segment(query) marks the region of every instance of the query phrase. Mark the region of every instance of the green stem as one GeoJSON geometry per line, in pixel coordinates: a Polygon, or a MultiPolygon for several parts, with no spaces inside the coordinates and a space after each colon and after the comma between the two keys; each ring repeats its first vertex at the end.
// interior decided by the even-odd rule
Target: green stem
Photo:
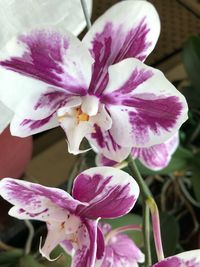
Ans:
{"type": "Polygon", "coordinates": [[[150,237],[150,216],[149,207],[147,206],[145,201],[143,200],[144,203],[143,204],[144,209],[143,210],[143,237],[144,241],[145,257],[145,267],[147,267],[151,266],[152,263],[151,258],[151,254],[150,237]]]}
{"type": "Polygon", "coordinates": [[[160,229],[160,221],[158,209],[156,203],[153,198],[152,194],[149,189],[147,185],[143,179],[131,155],[130,154],[127,160],[128,160],[128,166],[133,176],[139,185],[143,200],[143,232],[144,238],[145,252],[146,258],[145,262],[145,266],[148,267],[151,265],[151,257],[150,236],[150,215],[149,213],[151,212],[152,223],[154,238],[155,245],[156,249],[157,257],[159,261],[163,259],[164,257],[162,243],[160,229]]]}
{"type": "Polygon", "coordinates": [[[32,224],[29,220],[24,220],[25,223],[29,231],[29,234],[26,242],[25,249],[25,255],[26,255],[30,254],[32,242],[34,235],[34,228],[32,224]]]}
{"type": "Polygon", "coordinates": [[[87,6],[85,0],[81,0],[81,3],[82,7],[86,22],[88,30],[91,28],[91,23],[89,14],[87,6]]]}
{"type": "Polygon", "coordinates": [[[145,200],[151,197],[152,197],[152,195],[148,187],[142,177],[131,155],[129,155],[128,158],[128,164],[129,168],[131,171],[132,175],[135,179],[137,182],[140,188],[141,192],[142,195],[145,200]]]}

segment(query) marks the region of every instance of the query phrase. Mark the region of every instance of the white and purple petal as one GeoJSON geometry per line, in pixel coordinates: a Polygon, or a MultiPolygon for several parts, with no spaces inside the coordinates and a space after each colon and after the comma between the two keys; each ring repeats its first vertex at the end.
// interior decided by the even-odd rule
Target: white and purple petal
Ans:
{"type": "MultiPolygon", "coordinates": [[[[108,248],[113,251],[113,265],[110,266],[113,267],[121,267],[125,266],[130,267],[139,267],[138,263],[143,263],[144,261],[144,255],[141,251],[130,238],[126,235],[122,234],[119,234],[110,239],[110,240],[106,247],[107,250],[108,248]]],[[[105,261],[107,261],[106,256],[105,257],[105,261]]],[[[102,263],[102,267],[104,266],[102,263]]]]}
{"type": "Polygon", "coordinates": [[[90,143],[94,149],[96,151],[97,151],[102,154],[107,158],[113,160],[117,162],[120,162],[126,158],[127,158],[131,151],[131,147],[123,147],[116,143],[114,139],[112,134],[111,134],[110,130],[105,131],[105,130],[102,129],[96,124],[95,123],[93,131],[90,136],[87,136],[87,138],[90,143]]]}
{"type": "Polygon", "coordinates": [[[95,160],[96,165],[99,166],[109,166],[111,167],[117,164],[117,162],[113,160],[111,160],[105,157],[103,154],[97,153],[95,160]]]}
{"type": "Polygon", "coordinates": [[[112,119],[112,127],[110,131],[116,143],[123,147],[149,147],[153,145],[163,143],[175,134],[183,123],[187,118],[187,114],[188,108],[187,103],[184,97],[165,77],[160,71],[147,66],[138,60],[136,59],[127,59],[115,65],[114,65],[109,68],[109,82],[105,91],[101,98],[101,101],[106,104],[109,113],[112,119]],[[137,78],[137,85],[134,85],[135,81],[135,70],[141,78],[137,78]]]}
{"type": "Polygon", "coordinates": [[[169,163],[173,154],[177,148],[179,144],[179,140],[178,133],[177,133],[164,143],[152,146],[148,148],[134,148],[133,147],[132,152],[134,156],[137,155],[137,157],[143,165],[144,165],[148,168],[156,171],[165,168],[169,163]]]}
{"type": "Polygon", "coordinates": [[[83,226],[78,230],[77,243],[77,248],[74,255],[72,259],[72,267],[93,267],[96,259],[97,247],[97,228],[98,220],[93,221],[85,219],[84,222],[83,226]]]}
{"type": "MultiPolygon", "coordinates": [[[[11,38],[16,35],[36,27],[49,26],[53,26],[56,30],[66,29],[73,33],[77,35],[82,31],[86,24],[85,20],[79,0],[69,1],[56,0],[56,1],[41,0],[37,0],[30,2],[23,0],[19,1],[15,0],[11,2],[6,0],[2,0],[0,3],[0,13],[1,11],[0,19],[1,25],[5,25],[0,30],[0,34],[1,38],[0,43],[1,50],[11,38]],[[76,18],[70,15],[73,13],[76,13],[76,18]],[[48,12],[45,11],[48,9],[48,12]]],[[[0,133],[6,128],[12,119],[12,114],[10,110],[5,108],[2,103],[0,105],[0,112],[5,115],[1,117],[0,122],[0,133]]],[[[87,0],[86,2],[89,13],[91,13],[92,7],[92,0],[87,0]]],[[[19,94],[13,99],[20,101],[21,99],[19,94]]]]}
{"type": "Polygon", "coordinates": [[[39,119],[35,120],[31,119],[25,119],[15,114],[12,119],[10,123],[10,130],[12,135],[16,136],[25,137],[35,134],[57,127],[59,124],[57,119],[56,114],[49,115],[49,116],[43,119],[39,119]]]}
{"type": "Polygon", "coordinates": [[[83,39],[83,41],[88,47],[95,61],[93,68],[93,74],[89,92],[99,95],[102,93],[106,86],[108,79],[107,71],[109,66],[127,58],[133,57],[143,61],[153,49],[157,41],[160,31],[160,23],[158,15],[154,7],[150,3],[143,1],[122,1],[112,7],[94,23],[92,27],[83,39]]]}
{"type": "Polygon", "coordinates": [[[60,189],[54,188],[50,188],[36,184],[24,181],[17,180],[9,178],[5,178],[0,181],[0,194],[3,198],[15,206],[9,210],[10,215],[20,219],[32,219],[46,221],[51,220],[55,220],[62,221],[66,218],[68,214],[75,211],[80,202],[72,198],[69,194],[64,191],[60,189]]]}
{"type": "Polygon", "coordinates": [[[87,170],[83,172],[75,179],[72,193],[74,198],[84,203],[87,203],[87,207],[80,205],[78,206],[76,211],[78,215],[93,219],[101,217],[104,218],[114,218],[119,217],[128,213],[133,207],[138,197],[139,193],[139,189],[138,185],[134,179],[128,174],[120,170],[110,167],[95,167],[87,170]]]}
{"type": "MultiPolygon", "coordinates": [[[[27,120],[39,120],[44,119],[54,114],[56,110],[71,101],[71,98],[75,96],[82,96],[86,94],[91,78],[91,67],[93,60],[84,45],[75,37],[68,33],[63,36],[59,33],[52,30],[34,30],[11,40],[1,53],[0,70],[0,100],[9,108],[15,112],[18,117],[21,117],[22,121],[27,120]]],[[[23,123],[19,123],[19,127],[23,127],[23,123]]]]}
{"type": "Polygon", "coordinates": [[[189,267],[200,267],[200,250],[192,250],[194,251],[189,251],[173,256],[167,258],[153,265],[152,267],[189,267]]]}

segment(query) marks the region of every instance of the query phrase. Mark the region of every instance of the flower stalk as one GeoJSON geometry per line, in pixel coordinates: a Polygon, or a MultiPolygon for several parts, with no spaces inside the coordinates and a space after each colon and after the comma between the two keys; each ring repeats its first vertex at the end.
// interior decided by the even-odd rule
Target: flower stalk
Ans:
{"type": "Polygon", "coordinates": [[[158,261],[160,261],[164,259],[164,256],[162,242],[161,236],[160,223],[159,213],[158,208],[156,204],[154,199],[152,198],[148,198],[146,201],[147,205],[149,208],[151,213],[152,219],[153,232],[155,245],[157,254],[158,261]]]}
{"type": "Polygon", "coordinates": [[[151,266],[152,262],[151,258],[151,254],[150,237],[150,215],[149,208],[146,203],[144,199],[143,201],[143,233],[145,256],[145,266],[147,267],[151,266]]]}
{"type": "Polygon", "coordinates": [[[89,14],[86,2],[84,1],[86,0],[81,0],[82,9],[84,14],[88,30],[91,28],[91,23],[89,14]]]}
{"type": "Polygon", "coordinates": [[[151,264],[151,258],[150,239],[150,222],[149,209],[151,213],[154,239],[158,261],[160,261],[164,259],[164,255],[163,251],[161,235],[160,228],[160,223],[159,212],[155,201],[148,187],[142,177],[131,155],[129,155],[128,160],[128,165],[131,172],[133,176],[139,185],[141,192],[143,200],[143,209],[144,207],[143,216],[143,230],[144,240],[146,260],[145,261],[145,266],[149,267],[151,264]]]}

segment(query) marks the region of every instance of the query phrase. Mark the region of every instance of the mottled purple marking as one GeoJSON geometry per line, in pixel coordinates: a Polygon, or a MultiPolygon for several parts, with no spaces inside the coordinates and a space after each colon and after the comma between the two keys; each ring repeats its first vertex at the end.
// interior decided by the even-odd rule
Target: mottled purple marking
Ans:
{"type": "Polygon", "coordinates": [[[39,128],[44,126],[46,124],[52,119],[53,115],[52,113],[51,115],[46,118],[39,120],[24,119],[21,123],[20,126],[25,126],[29,128],[31,130],[35,130],[39,128]]]}
{"type": "Polygon", "coordinates": [[[20,208],[19,211],[19,213],[23,213],[26,212],[24,209],[20,208]]]}
{"type": "Polygon", "coordinates": [[[163,129],[166,131],[170,131],[176,123],[178,118],[181,113],[182,109],[182,103],[180,103],[178,98],[174,96],[170,96],[172,97],[168,97],[160,99],[151,100],[136,98],[133,97],[125,100],[121,103],[125,106],[133,107],[137,111],[129,111],[129,120],[132,126],[132,129],[135,136],[137,142],[141,144],[145,144],[149,138],[149,129],[156,135],[160,135],[160,130],[163,129]]]}
{"type": "Polygon", "coordinates": [[[175,257],[171,257],[164,260],[152,266],[155,267],[183,267],[181,266],[190,267],[200,267],[200,262],[198,262],[194,259],[186,261],[174,256],[175,257]]]}
{"type": "Polygon", "coordinates": [[[142,162],[148,168],[157,170],[165,167],[168,165],[170,157],[170,153],[167,149],[165,144],[158,144],[160,145],[155,145],[148,148],[134,148],[134,153],[135,155],[137,150],[137,156],[142,162]]]}
{"type": "Polygon", "coordinates": [[[33,213],[26,211],[26,214],[30,216],[32,218],[36,217],[42,214],[47,212],[49,209],[47,208],[42,211],[37,213],[34,213],[32,212],[33,213]]]}
{"type": "MultiPolygon", "coordinates": [[[[97,200],[93,199],[89,206],[85,207],[82,207],[81,205],[77,207],[77,212],[82,216],[84,216],[91,219],[96,219],[100,217],[105,218],[114,218],[126,213],[127,210],[131,207],[132,207],[136,200],[134,196],[130,194],[130,187],[129,183],[125,185],[115,185],[109,186],[109,191],[104,191],[100,199],[97,198],[97,200]]],[[[107,182],[106,181],[106,178],[105,177],[103,183],[107,182]]]]}
{"type": "Polygon", "coordinates": [[[140,85],[145,82],[153,76],[153,72],[152,70],[142,69],[138,69],[136,68],[131,74],[129,78],[120,88],[115,91],[117,93],[123,94],[127,94],[130,93],[140,85]]]}
{"type": "Polygon", "coordinates": [[[94,94],[98,96],[102,94],[108,82],[108,67],[113,64],[117,63],[124,59],[132,57],[143,61],[146,57],[146,52],[151,44],[147,39],[147,35],[150,29],[145,21],[147,18],[143,18],[138,24],[138,25],[127,32],[123,29],[123,25],[114,25],[110,22],[106,23],[102,32],[96,34],[92,42],[93,46],[91,53],[95,60],[93,67],[93,73],[91,83],[89,90],[89,94],[94,94]]]}
{"type": "Polygon", "coordinates": [[[65,191],[58,189],[52,188],[48,188],[37,184],[33,184],[28,182],[21,184],[16,181],[10,181],[6,183],[6,189],[10,198],[8,200],[12,203],[17,201],[18,202],[17,206],[19,206],[19,208],[25,209],[29,208],[33,213],[35,208],[36,209],[41,208],[41,204],[45,197],[51,201],[55,204],[65,209],[70,212],[74,212],[77,206],[77,202],[70,197],[68,195],[65,191]]]}
{"type": "Polygon", "coordinates": [[[123,41],[123,45],[121,48],[115,61],[115,63],[116,63],[126,58],[130,58],[131,57],[139,59],[140,61],[144,61],[147,56],[147,49],[153,44],[149,41],[147,41],[147,36],[150,30],[150,29],[146,22],[146,17],[145,17],[139,22],[138,26],[133,29],[129,31],[124,42],[123,41]]]}
{"type": "Polygon", "coordinates": [[[46,197],[55,204],[64,209],[72,213],[74,212],[77,206],[77,204],[75,200],[74,200],[70,197],[68,195],[65,191],[59,189],[55,190],[53,187],[52,189],[47,187],[41,186],[37,184],[35,184],[32,186],[32,190],[33,190],[39,195],[46,197]]]}
{"type": "Polygon", "coordinates": [[[100,127],[96,124],[94,126],[94,130],[95,130],[91,135],[92,138],[95,139],[99,147],[100,146],[102,148],[106,147],[105,146],[105,140],[102,132],[100,127]]]}
{"type": "Polygon", "coordinates": [[[153,71],[145,69],[137,69],[137,68],[133,70],[133,71],[130,75],[130,76],[120,88],[116,88],[116,90],[111,93],[106,94],[102,94],[101,98],[100,98],[102,103],[109,104],[120,104],[123,99],[123,95],[127,96],[126,95],[131,93],[140,85],[145,82],[153,76],[153,71]]]}
{"type": "Polygon", "coordinates": [[[108,151],[112,150],[116,151],[122,147],[116,143],[113,138],[110,132],[111,131],[105,131],[104,133],[102,132],[100,127],[96,124],[94,126],[95,132],[92,133],[91,136],[97,143],[99,147],[103,148],[107,148],[108,151]]]}
{"type": "Polygon", "coordinates": [[[96,255],[97,259],[101,259],[103,257],[105,248],[104,237],[102,232],[100,228],[98,226],[97,231],[97,251],[96,255]]]}
{"type": "MultiPolygon", "coordinates": [[[[35,193],[28,188],[27,188],[22,185],[17,183],[17,181],[12,180],[12,182],[7,182],[6,185],[5,190],[7,190],[9,197],[8,201],[9,200],[12,204],[12,200],[17,200],[17,202],[21,203],[21,206],[26,205],[30,205],[31,203],[31,206],[37,209],[39,206],[41,202],[36,196],[35,198],[35,193]]],[[[23,212],[24,209],[22,208],[21,207],[20,212],[23,212]]]]}
{"type": "Polygon", "coordinates": [[[68,96],[65,92],[61,91],[52,91],[54,90],[47,92],[41,95],[41,96],[38,101],[34,107],[35,110],[42,108],[47,107],[53,111],[54,111],[63,106],[66,104],[68,96]]]}
{"type": "Polygon", "coordinates": [[[96,223],[88,220],[84,220],[84,224],[86,229],[85,234],[83,234],[79,233],[79,240],[81,240],[82,244],[76,251],[74,256],[73,259],[73,266],[80,267],[88,267],[93,266],[96,258],[96,252],[97,232],[97,228],[96,223]]]}
{"type": "Polygon", "coordinates": [[[0,65],[5,67],[8,69],[16,72],[36,79],[44,82],[48,84],[66,89],[68,91],[76,94],[85,95],[86,89],[79,86],[72,86],[72,84],[77,84],[76,79],[69,74],[63,67],[64,64],[63,59],[63,54],[68,52],[69,41],[57,32],[54,32],[38,30],[37,31],[33,31],[28,35],[21,35],[19,38],[19,47],[21,42],[26,48],[22,56],[14,56],[7,60],[0,62],[0,65]]]}
{"type": "Polygon", "coordinates": [[[93,200],[96,196],[102,193],[107,185],[110,181],[112,177],[108,177],[105,181],[104,178],[101,174],[95,174],[94,176],[90,176],[85,174],[81,174],[76,178],[75,183],[73,188],[73,192],[72,194],[74,198],[82,202],[89,202],[93,200]]]}
{"type": "Polygon", "coordinates": [[[116,163],[117,165],[117,162],[113,160],[109,159],[102,155],[98,156],[100,157],[100,165],[103,166],[111,166],[111,167],[115,165],[116,163]]]}

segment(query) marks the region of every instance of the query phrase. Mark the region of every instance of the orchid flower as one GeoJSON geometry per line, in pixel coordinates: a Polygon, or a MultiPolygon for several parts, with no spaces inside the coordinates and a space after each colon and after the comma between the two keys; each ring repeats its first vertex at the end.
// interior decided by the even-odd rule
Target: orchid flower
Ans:
{"type": "MultiPolygon", "coordinates": [[[[97,259],[95,266],[96,267],[103,267],[107,266],[112,267],[139,267],[138,263],[143,263],[144,261],[144,255],[141,251],[136,245],[133,240],[128,237],[127,235],[122,233],[123,232],[130,230],[135,230],[135,226],[129,225],[112,230],[111,226],[108,224],[102,224],[101,222],[100,226],[105,238],[105,250],[104,255],[102,259],[98,261],[97,259]]],[[[137,226],[137,231],[139,228],[139,226],[137,226]]]]}
{"type": "Polygon", "coordinates": [[[74,181],[72,193],[72,197],[66,192],[60,189],[44,187],[38,184],[7,178],[0,181],[0,195],[15,206],[8,211],[10,215],[19,219],[30,219],[43,221],[47,223],[48,233],[44,244],[40,251],[43,256],[50,260],[50,253],[59,243],[68,251],[73,251],[73,255],[72,266],[86,267],[90,267],[94,266],[96,258],[100,259],[104,252],[104,242],[102,232],[97,226],[99,218],[115,218],[123,215],[129,212],[134,205],[139,194],[139,187],[133,178],[125,172],[109,167],[95,167],[87,170],[78,175],[74,181]]]}
{"type": "MultiPolygon", "coordinates": [[[[31,1],[23,0],[0,0],[0,25],[4,25],[0,29],[0,49],[14,36],[19,33],[40,26],[46,26],[44,25],[52,26],[58,30],[63,28],[67,29],[77,35],[82,31],[86,24],[80,2],[80,0],[72,0],[74,1],[66,0],[65,1],[59,0],[50,1],[48,0],[29,0],[31,1]]],[[[0,134],[4,130],[12,119],[13,115],[12,109],[7,108],[0,100],[0,111],[3,115],[0,119],[0,134]]],[[[87,6],[90,14],[92,7],[92,0],[86,0],[87,6]]],[[[19,95],[16,101],[20,100],[21,96],[19,95]]]]}
{"type": "Polygon", "coordinates": [[[200,267],[200,250],[198,249],[199,250],[195,250],[182,253],[165,259],[153,265],[152,267],[200,267]]]}
{"type": "Polygon", "coordinates": [[[184,97],[164,76],[160,71],[147,66],[142,62],[153,49],[158,38],[160,30],[160,25],[157,12],[151,4],[145,1],[134,1],[122,1],[111,8],[95,22],[84,38],[82,42],[68,32],[63,34],[50,30],[36,30],[20,35],[9,42],[1,54],[0,61],[0,100],[15,113],[10,125],[12,134],[23,137],[37,133],[60,125],[66,133],[69,152],[76,154],[83,152],[80,148],[80,143],[84,137],[105,156],[110,159],[118,161],[125,159],[133,147],[147,147],[162,143],[174,135],[182,124],[187,118],[187,104],[184,97]],[[20,94],[22,100],[17,99],[20,94]]]}
{"type": "MultiPolygon", "coordinates": [[[[161,144],[158,144],[150,147],[142,148],[132,148],[132,149],[131,153],[134,159],[138,158],[141,163],[148,168],[153,170],[155,171],[160,170],[166,167],[169,163],[173,154],[176,150],[179,144],[179,137],[177,132],[175,135],[165,142],[161,144]]],[[[97,152],[96,161],[97,166],[113,166],[117,164],[117,162],[109,159],[107,158],[101,154],[99,154],[96,148],[93,149],[97,152]]]]}

